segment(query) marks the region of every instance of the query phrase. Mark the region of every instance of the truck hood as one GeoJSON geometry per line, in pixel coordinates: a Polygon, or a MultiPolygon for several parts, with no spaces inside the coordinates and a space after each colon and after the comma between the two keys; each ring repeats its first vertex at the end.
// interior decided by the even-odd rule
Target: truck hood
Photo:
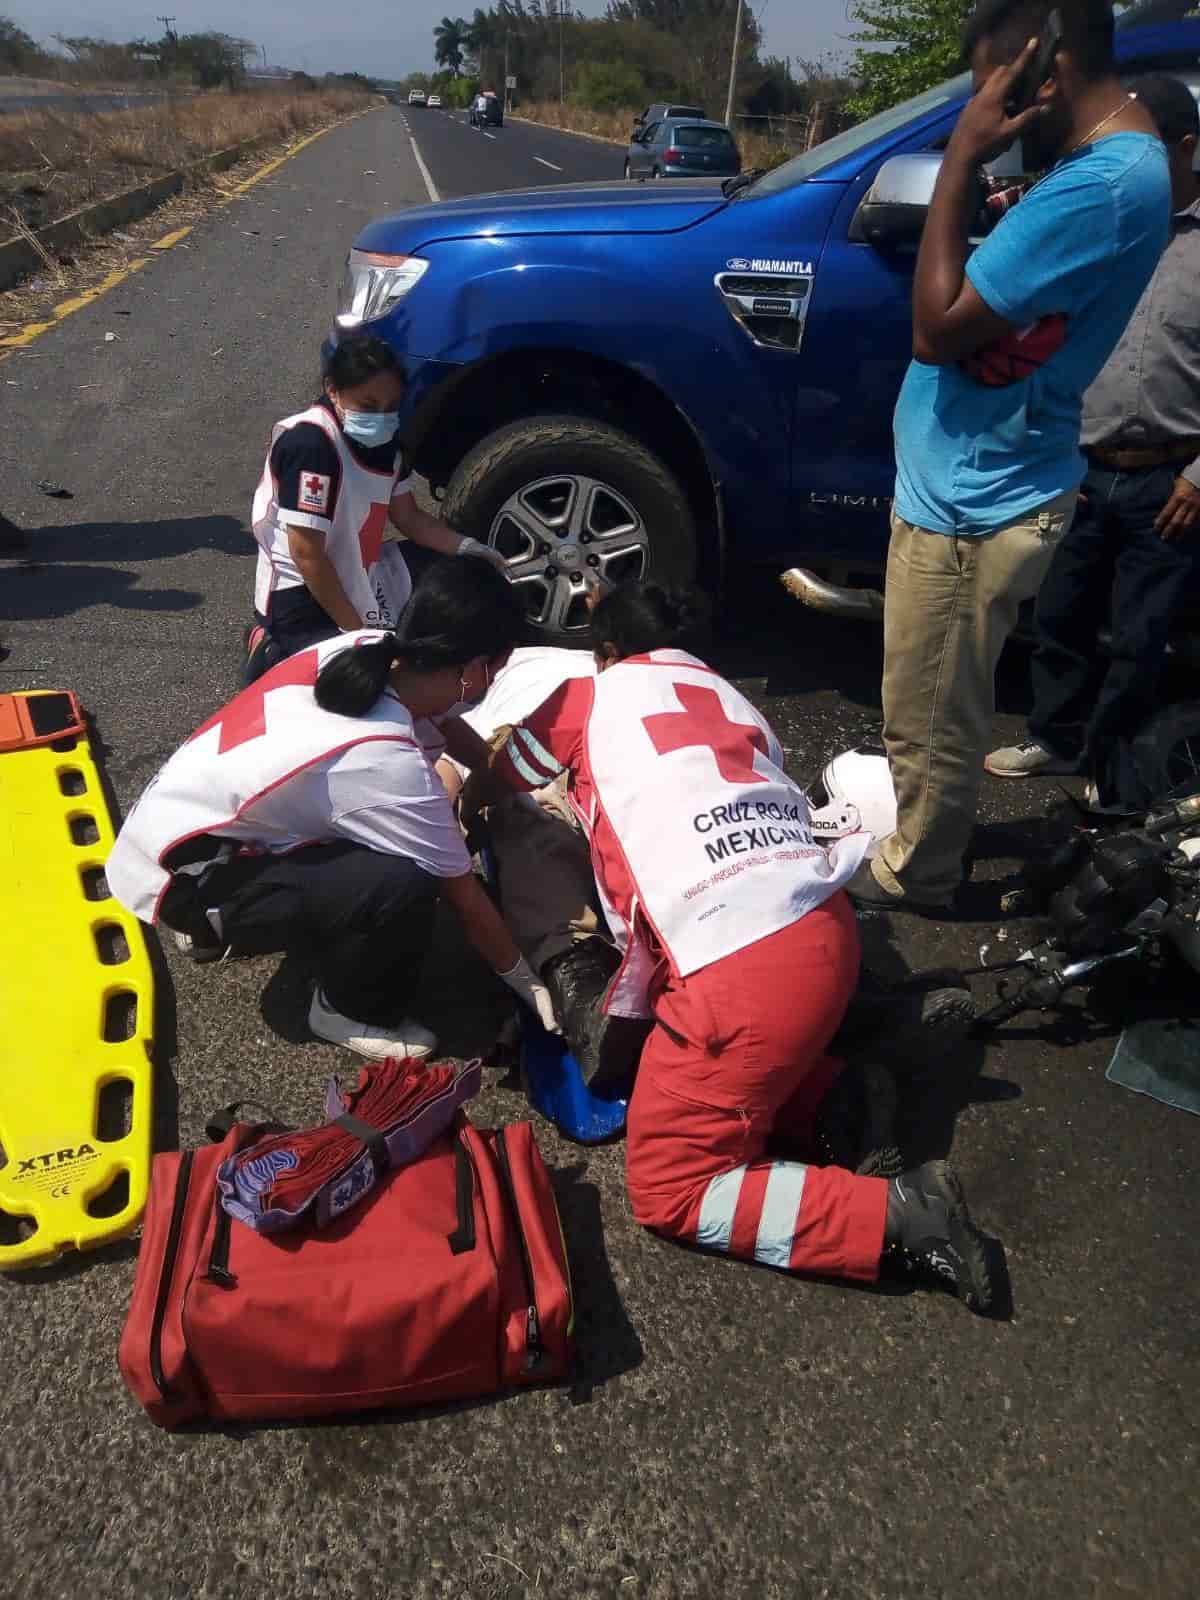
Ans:
{"type": "Polygon", "coordinates": [[[371,222],[354,241],[357,248],[383,252],[410,252],[432,242],[461,238],[526,236],[541,234],[661,234],[684,230],[728,204],[716,179],[673,179],[657,183],[583,183],[470,196],[415,208],[371,222]]]}

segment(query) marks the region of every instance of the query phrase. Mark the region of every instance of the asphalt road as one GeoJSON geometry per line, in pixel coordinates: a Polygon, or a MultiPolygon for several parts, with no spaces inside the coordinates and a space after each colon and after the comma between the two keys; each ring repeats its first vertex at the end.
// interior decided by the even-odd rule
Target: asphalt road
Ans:
{"type": "Polygon", "coordinates": [[[502,128],[472,129],[464,112],[404,106],[400,112],[416,140],[440,197],[579,181],[614,180],[622,177],[624,155],[621,148],[508,117],[502,128]]]}
{"type": "MultiPolygon", "coordinates": [[[[114,1355],[133,1276],[132,1244],[0,1282],[0,1564],[8,1596],[341,1597],[830,1597],[834,1600],[1194,1596],[1200,1547],[1196,1502],[1197,1121],[1105,1083],[1112,1034],[1069,1046],[1023,1037],[965,1055],[940,1113],[913,1130],[920,1155],[952,1149],[980,1220],[1005,1241],[1015,1294],[1009,1321],[980,1321],[944,1297],[817,1284],[672,1249],[634,1228],[623,1197],[620,1148],[583,1152],[538,1129],[559,1190],[573,1257],[586,1404],[559,1390],[398,1419],[170,1436],[155,1431],[122,1390],[114,1355]]],[[[308,399],[342,253],[361,222],[427,196],[399,111],[360,118],[315,143],[138,274],[0,365],[5,418],[0,505],[26,533],[28,549],[0,562],[1,687],[73,685],[94,713],[108,775],[125,807],[165,757],[231,690],[254,566],[245,520],[271,422],[308,399]],[[63,483],[73,499],[45,499],[37,480],[63,483]]],[[[346,1059],[305,1037],[303,974],[269,960],[195,971],[168,951],[160,988],[159,1139],[195,1144],[210,1109],[249,1094],[300,1121],[317,1116],[323,1078],[346,1059]]],[[[727,617],[718,656],[774,718],[798,772],[878,724],[878,638],[804,615],[764,586],[727,617]]],[[[444,194],[542,180],[535,153],[584,178],[619,152],[512,124],[492,142],[426,112],[411,118],[427,167],[444,194]]],[[[456,1051],[488,1042],[496,998],[447,935],[430,968],[428,1018],[456,1051]]],[[[994,909],[967,925],[866,928],[873,960],[965,961],[998,935],[994,909]]],[[[985,879],[1005,870],[1004,823],[1038,805],[1036,789],[988,784],[985,879]]],[[[5,1092],[19,1092],[19,1072],[55,1071],[53,1035],[5,1041],[5,1092]]],[[[492,1073],[475,1114],[483,1121],[520,1116],[523,1102],[492,1073]]]]}

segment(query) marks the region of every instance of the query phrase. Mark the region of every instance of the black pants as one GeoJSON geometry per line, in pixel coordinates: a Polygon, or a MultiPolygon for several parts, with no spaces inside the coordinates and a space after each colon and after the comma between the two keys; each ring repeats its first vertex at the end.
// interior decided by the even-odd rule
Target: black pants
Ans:
{"type": "Polygon", "coordinates": [[[219,910],[224,938],[236,953],[251,955],[295,950],[307,956],[315,965],[317,982],[330,1006],[353,1020],[389,1027],[405,1018],[431,939],[439,882],[407,858],[385,854],[349,841],[308,846],[285,855],[243,857],[211,868],[198,883],[202,905],[219,910]]]}
{"type": "Polygon", "coordinates": [[[243,671],[243,686],[248,686],[285,658],[335,636],[341,631],[336,623],[324,610],[305,586],[277,591],[272,597],[270,619],[255,611],[255,621],[264,631],[262,638],[248,656],[243,671]]]}
{"type": "Polygon", "coordinates": [[[1139,781],[1132,758],[1132,738],[1158,706],[1157,690],[1173,614],[1194,568],[1189,541],[1165,542],[1153,526],[1173,490],[1177,469],[1169,466],[1124,474],[1094,466],[1086,477],[1075,522],[1060,544],[1038,597],[1036,612],[1038,643],[1032,664],[1034,708],[1028,724],[1032,736],[1064,760],[1077,760],[1091,771],[1104,804],[1126,804],[1133,810],[1153,802],[1139,781]],[[1112,643],[1107,656],[1098,645],[1098,633],[1111,622],[1112,643]]]}

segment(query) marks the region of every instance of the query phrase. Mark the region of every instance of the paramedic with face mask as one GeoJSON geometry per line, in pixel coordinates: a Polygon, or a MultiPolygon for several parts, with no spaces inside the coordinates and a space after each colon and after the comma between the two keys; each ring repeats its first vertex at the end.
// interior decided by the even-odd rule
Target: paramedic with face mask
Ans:
{"type": "Polygon", "coordinates": [[[446,748],[468,764],[487,757],[486,748],[453,713],[483,698],[493,664],[509,650],[520,632],[522,609],[508,581],[486,563],[439,560],[422,576],[397,631],[358,631],[321,642],[281,662],[202,725],[160,770],[127,818],[105,868],[112,893],[140,919],[173,929],[181,948],[199,960],[298,949],[317,970],[308,1022],[314,1035],[372,1058],[430,1055],[436,1038],[410,1015],[440,893],[451,905],[478,953],[549,1028],[557,1028],[551,1004],[477,878],[434,763],[446,748]]]}
{"type": "Polygon", "coordinates": [[[344,631],[396,625],[412,592],[411,578],[399,546],[384,539],[389,524],[409,540],[439,554],[482,556],[500,565],[501,558],[420,509],[397,433],[405,380],[397,358],[385,341],[360,333],[343,339],[325,361],[323,395],[312,407],[277,423],[252,508],[252,528],[259,547],[254,600],[255,620],[248,639],[247,683],[287,655],[344,631]]]}
{"type": "Polygon", "coordinates": [[[593,606],[591,634],[599,674],[567,682],[517,728],[493,760],[491,780],[517,791],[534,791],[566,772],[569,801],[588,837],[602,904],[623,958],[605,1002],[618,1015],[653,1018],[628,1110],[627,1182],[635,1219],[667,1237],[781,1268],[870,1282],[891,1264],[947,1286],[975,1310],[986,1311],[994,1299],[990,1264],[956,1181],[942,1163],[929,1163],[890,1181],[767,1154],[769,1142],[810,1150],[817,1110],[843,1065],[827,1053],[860,975],[858,928],[843,886],[866,856],[867,834],[842,839],[828,852],[813,841],[804,793],[783,771],[783,752],[769,724],[737,690],[701,661],[677,647],[696,619],[692,601],[653,586],[633,585],[608,593],[593,606]]]}

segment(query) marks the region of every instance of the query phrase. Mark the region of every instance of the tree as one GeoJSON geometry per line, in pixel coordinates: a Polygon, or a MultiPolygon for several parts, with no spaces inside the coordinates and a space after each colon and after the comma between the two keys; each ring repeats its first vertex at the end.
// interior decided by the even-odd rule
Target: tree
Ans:
{"type": "Polygon", "coordinates": [[[437,64],[448,68],[456,79],[461,71],[471,30],[465,19],[444,17],[434,28],[435,58],[437,64]]]}
{"type": "Polygon", "coordinates": [[[244,76],[244,60],[247,53],[254,52],[256,48],[252,42],[217,32],[180,35],[176,42],[175,55],[180,66],[189,70],[197,87],[214,88],[224,84],[234,88],[244,76]]]}
{"type": "Polygon", "coordinates": [[[0,16],[0,68],[9,72],[18,73],[34,71],[46,63],[47,57],[31,36],[6,17],[0,16]]]}
{"type": "Polygon", "coordinates": [[[860,118],[881,111],[946,79],[962,66],[961,28],[972,8],[972,0],[856,0],[851,15],[862,29],[851,36],[859,47],[850,69],[860,85],[849,107],[860,118]]]}

